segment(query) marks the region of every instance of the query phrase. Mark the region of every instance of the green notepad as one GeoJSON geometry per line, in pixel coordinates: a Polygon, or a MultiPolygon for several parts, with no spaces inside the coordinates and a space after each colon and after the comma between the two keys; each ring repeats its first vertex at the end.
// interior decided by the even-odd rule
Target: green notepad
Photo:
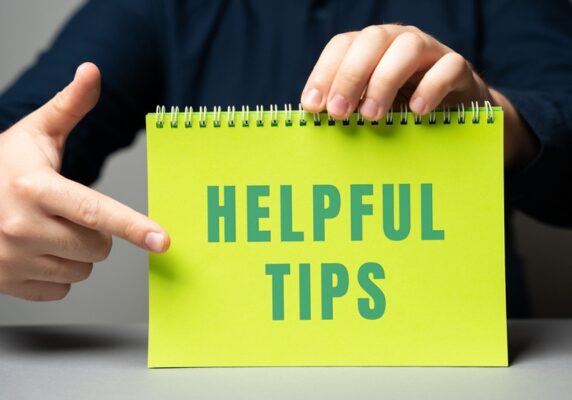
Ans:
{"type": "Polygon", "coordinates": [[[504,262],[503,167],[503,110],[489,107],[468,111],[439,111],[419,119],[404,110],[374,124],[355,115],[346,121],[330,121],[325,114],[314,115],[296,110],[206,112],[152,113],[147,116],[149,215],[170,232],[172,243],[168,253],[150,256],[149,367],[214,366],[432,366],[446,365],[507,366],[504,262]]]}

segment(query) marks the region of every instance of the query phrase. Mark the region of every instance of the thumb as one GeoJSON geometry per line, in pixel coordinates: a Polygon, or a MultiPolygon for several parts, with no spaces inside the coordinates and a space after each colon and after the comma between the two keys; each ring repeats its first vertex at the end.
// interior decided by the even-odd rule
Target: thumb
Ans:
{"type": "Polygon", "coordinates": [[[54,139],[61,149],[69,133],[77,124],[96,104],[99,98],[100,92],[100,71],[93,63],[84,63],[78,67],[74,78],[72,82],[45,104],[27,117],[22,122],[31,127],[33,131],[42,133],[54,139]]]}

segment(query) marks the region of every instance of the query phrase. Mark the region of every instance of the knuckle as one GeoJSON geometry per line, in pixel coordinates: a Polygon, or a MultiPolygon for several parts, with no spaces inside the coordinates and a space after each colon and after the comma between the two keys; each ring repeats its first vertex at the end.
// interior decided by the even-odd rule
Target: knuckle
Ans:
{"type": "Polygon", "coordinates": [[[138,237],[139,227],[139,225],[134,221],[129,221],[124,225],[123,230],[123,236],[121,237],[127,238],[132,240],[138,237]]]}
{"type": "Polygon", "coordinates": [[[31,229],[29,221],[24,217],[18,214],[14,214],[0,222],[0,231],[4,237],[19,239],[29,237],[31,229]]]}
{"type": "Polygon", "coordinates": [[[111,251],[112,247],[112,240],[111,236],[107,235],[103,235],[97,246],[94,249],[93,257],[95,262],[99,262],[105,260],[109,255],[111,251]]]}
{"type": "Polygon", "coordinates": [[[85,264],[85,266],[82,270],[83,275],[82,276],[80,280],[81,281],[88,279],[90,277],[93,270],[93,264],[91,263],[87,263],[89,264],[85,264]]]}
{"type": "Polygon", "coordinates": [[[64,298],[68,293],[70,289],[71,285],[69,284],[53,284],[53,286],[45,287],[18,295],[18,297],[31,301],[36,302],[43,302],[60,300],[64,298]]]}
{"type": "Polygon", "coordinates": [[[64,89],[56,94],[52,99],[51,103],[53,108],[57,113],[62,115],[66,117],[76,119],[82,116],[73,112],[70,106],[70,95],[66,89],[64,89]]]}
{"type": "Polygon", "coordinates": [[[312,74],[310,86],[314,88],[323,89],[327,89],[331,81],[331,77],[334,76],[336,71],[335,68],[330,65],[321,65],[319,71],[316,71],[312,74]]]}
{"type": "Polygon", "coordinates": [[[407,25],[403,27],[407,30],[407,31],[419,34],[421,34],[424,32],[416,26],[414,25],[407,25]]]}
{"type": "Polygon", "coordinates": [[[64,115],[67,111],[67,97],[66,92],[63,90],[56,93],[56,94],[53,98],[51,103],[54,110],[60,113],[64,113],[64,115]]]}
{"type": "Polygon", "coordinates": [[[448,68],[448,73],[438,78],[432,80],[430,84],[431,90],[441,93],[446,94],[456,89],[456,86],[465,73],[469,71],[467,62],[462,56],[457,53],[449,53],[444,57],[447,57],[446,61],[448,68]]]}
{"type": "Polygon", "coordinates": [[[358,70],[349,65],[340,68],[338,75],[338,80],[342,85],[346,85],[347,87],[352,88],[360,84],[365,80],[365,76],[358,70]]]}
{"type": "Polygon", "coordinates": [[[71,284],[61,284],[60,286],[59,284],[59,289],[55,291],[53,298],[53,300],[61,300],[67,296],[70,291],[71,288],[71,284]]]}
{"type": "Polygon", "coordinates": [[[80,263],[82,264],[74,265],[73,268],[73,277],[71,280],[72,283],[75,283],[83,281],[87,279],[88,279],[91,274],[93,268],[93,264],[91,263],[80,263]]]}
{"type": "Polygon", "coordinates": [[[52,191],[57,188],[53,186],[52,174],[55,173],[51,170],[42,168],[38,168],[34,173],[29,173],[14,177],[8,183],[8,187],[11,193],[21,200],[28,201],[36,201],[47,195],[52,191]]]}
{"type": "Polygon", "coordinates": [[[78,250],[81,246],[77,239],[70,237],[66,235],[60,235],[62,236],[55,237],[54,240],[55,247],[63,252],[74,252],[78,250]]]}
{"type": "Polygon", "coordinates": [[[468,63],[467,62],[463,56],[458,53],[454,52],[453,52],[446,54],[447,60],[447,61],[452,67],[457,72],[462,72],[469,69],[468,63]]]}
{"type": "Polygon", "coordinates": [[[439,80],[435,80],[432,85],[432,91],[438,93],[442,95],[448,94],[451,90],[452,88],[452,84],[450,80],[441,79],[439,80]]]}
{"type": "Polygon", "coordinates": [[[40,275],[42,280],[48,282],[54,282],[58,280],[62,275],[62,266],[59,262],[58,264],[54,266],[50,266],[42,267],[41,272],[38,274],[40,275]]]}
{"type": "Polygon", "coordinates": [[[372,93],[382,93],[388,91],[396,91],[398,88],[398,78],[392,73],[386,73],[375,78],[374,80],[370,81],[369,87],[371,90],[368,96],[372,93]]]}
{"type": "Polygon", "coordinates": [[[23,295],[17,296],[23,299],[35,302],[41,302],[49,300],[46,298],[47,296],[45,293],[41,292],[34,292],[32,293],[28,293],[23,295]]]}
{"type": "Polygon", "coordinates": [[[71,284],[58,284],[48,290],[46,290],[30,293],[26,295],[27,299],[32,301],[39,302],[54,301],[61,300],[66,297],[70,290],[71,284]]]}
{"type": "Polygon", "coordinates": [[[350,34],[346,33],[339,33],[334,36],[330,41],[331,44],[337,46],[348,46],[351,44],[353,40],[350,34]]]}
{"type": "Polygon", "coordinates": [[[88,197],[83,199],[79,201],[78,208],[78,217],[83,224],[89,227],[95,227],[99,224],[100,210],[101,206],[99,200],[95,198],[88,197]]]}
{"type": "Polygon", "coordinates": [[[362,30],[362,34],[369,36],[371,36],[377,39],[384,39],[388,37],[389,35],[386,28],[381,25],[372,25],[368,26],[362,30]]]}
{"type": "Polygon", "coordinates": [[[406,31],[400,34],[397,39],[398,40],[403,43],[413,51],[418,51],[422,50],[425,44],[425,41],[421,34],[417,32],[406,31]]]}
{"type": "Polygon", "coordinates": [[[23,175],[15,178],[11,180],[9,184],[11,192],[20,197],[27,198],[34,197],[38,192],[39,185],[37,180],[33,176],[29,175],[23,175]]]}

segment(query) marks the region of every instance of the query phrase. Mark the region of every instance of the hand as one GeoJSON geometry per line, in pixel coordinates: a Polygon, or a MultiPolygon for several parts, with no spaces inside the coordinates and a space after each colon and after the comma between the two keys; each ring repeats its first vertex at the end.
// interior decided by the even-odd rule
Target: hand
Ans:
{"type": "Polygon", "coordinates": [[[482,105],[485,100],[503,107],[505,114],[505,164],[510,167],[518,167],[533,159],[537,151],[538,145],[535,138],[509,101],[500,93],[491,88],[483,81],[462,56],[427,34],[412,26],[390,25],[368,26],[360,32],[350,32],[337,35],[327,44],[315,66],[303,90],[301,102],[306,110],[315,113],[326,109],[334,119],[346,118],[358,108],[365,119],[374,121],[382,118],[395,103],[408,103],[410,111],[423,116],[442,103],[453,105],[477,101],[482,105]]]}
{"type": "Polygon", "coordinates": [[[86,63],[80,66],[73,81],[46,104],[0,135],[0,292],[29,300],[56,300],[65,297],[70,288],[70,284],[84,280],[89,276],[94,262],[101,261],[108,256],[112,243],[111,235],[119,236],[144,249],[156,252],[165,251],[169,245],[169,237],[163,229],[145,216],[114,200],[95,191],[63,177],[59,174],[65,141],[70,131],[98,101],[100,89],[100,72],[93,64],[86,63]]]}

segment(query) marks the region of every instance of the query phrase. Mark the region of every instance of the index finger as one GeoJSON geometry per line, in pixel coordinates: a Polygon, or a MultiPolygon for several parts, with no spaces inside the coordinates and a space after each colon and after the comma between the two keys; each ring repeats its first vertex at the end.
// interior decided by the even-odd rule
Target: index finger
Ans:
{"type": "Polygon", "coordinates": [[[154,252],[165,252],[169,246],[169,237],[163,228],[146,216],[115,200],[83,185],[65,178],[55,173],[55,180],[45,180],[51,183],[41,189],[38,198],[40,205],[45,211],[53,215],[57,215],[82,226],[123,238],[141,248],[154,252]]]}

